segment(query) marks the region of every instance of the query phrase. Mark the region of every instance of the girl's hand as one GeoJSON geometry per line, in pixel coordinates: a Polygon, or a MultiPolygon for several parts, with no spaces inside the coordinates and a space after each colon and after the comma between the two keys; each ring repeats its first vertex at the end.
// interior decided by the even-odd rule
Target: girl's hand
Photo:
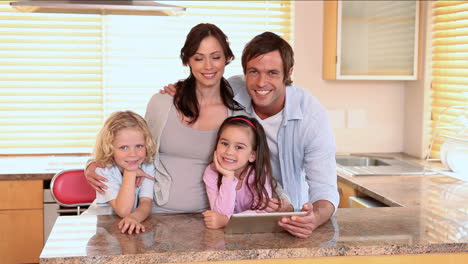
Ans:
{"type": "Polygon", "coordinates": [[[229,220],[229,218],[225,215],[216,212],[214,211],[208,210],[202,213],[204,217],[204,221],[207,228],[213,229],[217,229],[222,228],[226,226],[229,220]]]}
{"type": "Polygon", "coordinates": [[[269,212],[290,212],[294,211],[294,209],[292,205],[288,203],[283,200],[278,199],[274,198],[272,198],[268,200],[267,206],[264,210],[264,211],[269,212]]]}
{"type": "Polygon", "coordinates": [[[214,150],[213,159],[216,170],[224,176],[230,179],[234,179],[235,177],[234,171],[227,170],[222,167],[219,163],[218,159],[217,158],[217,152],[215,151],[214,150]]]}
{"type": "Polygon", "coordinates": [[[125,217],[119,222],[118,227],[122,233],[124,233],[128,232],[128,234],[132,234],[134,231],[137,235],[138,234],[141,232],[145,232],[145,228],[144,227],[138,220],[134,218],[130,215],[129,215],[125,217]]]}

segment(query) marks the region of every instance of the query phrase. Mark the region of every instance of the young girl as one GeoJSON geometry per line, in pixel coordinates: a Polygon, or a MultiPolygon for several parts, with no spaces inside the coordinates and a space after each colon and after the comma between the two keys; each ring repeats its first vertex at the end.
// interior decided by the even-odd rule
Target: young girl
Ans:
{"type": "Polygon", "coordinates": [[[209,228],[220,228],[225,226],[230,216],[235,213],[254,213],[266,209],[270,198],[278,197],[275,191],[276,183],[271,176],[270,156],[265,133],[262,126],[255,119],[244,116],[228,117],[220,127],[217,136],[215,149],[213,155],[213,162],[206,169],[203,178],[212,211],[204,211],[205,224],[209,228]]]}
{"type": "Polygon", "coordinates": [[[97,168],[95,171],[107,179],[107,188],[105,193],[96,192],[96,198],[92,207],[110,205],[115,212],[123,219],[119,222],[118,226],[122,233],[128,232],[130,234],[144,232],[146,228],[140,223],[148,217],[152,210],[153,192],[155,169],[152,162],[152,158],[155,153],[155,144],[145,121],[142,117],[131,111],[114,112],[107,120],[98,135],[94,151],[94,160],[99,163],[105,166],[105,168],[97,168]],[[146,177],[138,188],[135,182],[137,176],[141,176],[146,177]]]}

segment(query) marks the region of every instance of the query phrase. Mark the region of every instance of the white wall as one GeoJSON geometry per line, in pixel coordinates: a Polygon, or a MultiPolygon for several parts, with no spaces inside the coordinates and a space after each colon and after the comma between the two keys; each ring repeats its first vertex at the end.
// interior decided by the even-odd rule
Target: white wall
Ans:
{"type": "MultiPolygon", "coordinates": [[[[295,57],[294,83],[307,89],[318,98],[327,109],[340,117],[344,117],[344,121],[333,118],[335,128],[334,129],[338,152],[402,152],[409,148],[404,148],[405,138],[405,111],[411,111],[412,116],[417,114],[419,108],[407,110],[409,104],[405,101],[407,81],[326,81],[322,79],[322,49],[323,19],[323,1],[295,1],[295,41],[294,45],[295,57]],[[359,124],[357,128],[349,128],[346,121],[349,110],[355,110],[364,115],[364,122],[359,124]]],[[[419,89],[419,85],[413,83],[412,86],[417,86],[414,90],[419,89]]],[[[418,137],[417,133],[413,133],[412,137],[418,137]]],[[[417,91],[413,96],[419,96],[417,91]]],[[[416,150],[412,155],[418,155],[416,150]]],[[[418,149],[417,145],[412,149],[418,149]]],[[[352,120],[347,121],[360,121],[352,120]]]]}

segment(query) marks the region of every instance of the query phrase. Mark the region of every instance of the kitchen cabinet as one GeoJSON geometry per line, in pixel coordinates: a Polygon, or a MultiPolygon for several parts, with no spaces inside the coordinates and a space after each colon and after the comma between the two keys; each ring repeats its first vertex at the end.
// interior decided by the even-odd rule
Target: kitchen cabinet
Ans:
{"type": "Polygon", "coordinates": [[[43,246],[43,180],[2,180],[0,183],[0,231],[1,235],[0,241],[0,254],[2,257],[2,263],[35,263],[39,262],[39,256],[43,246]]]}
{"type": "Polygon", "coordinates": [[[416,80],[419,76],[418,66],[420,55],[420,36],[421,28],[420,1],[324,1],[323,61],[323,79],[328,80],[416,80]]]}
{"type": "Polygon", "coordinates": [[[357,196],[357,192],[355,188],[349,184],[346,183],[340,180],[338,180],[338,188],[340,196],[340,202],[338,207],[341,208],[350,208],[349,197],[353,197],[357,196]]]}
{"type": "Polygon", "coordinates": [[[388,206],[360,192],[351,184],[347,183],[340,179],[338,179],[338,190],[340,195],[340,199],[339,208],[361,208],[382,207],[386,207],[388,206]]]}

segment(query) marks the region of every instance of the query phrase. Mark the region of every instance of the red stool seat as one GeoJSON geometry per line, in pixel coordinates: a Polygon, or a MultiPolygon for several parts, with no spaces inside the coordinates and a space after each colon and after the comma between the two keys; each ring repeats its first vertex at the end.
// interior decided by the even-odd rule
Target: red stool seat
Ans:
{"type": "Polygon", "coordinates": [[[96,192],[88,183],[85,177],[84,170],[82,169],[76,169],[74,170],[65,170],[56,174],[51,181],[51,192],[53,197],[57,203],[65,207],[74,207],[90,205],[94,200],[96,196],[96,192]]]}

